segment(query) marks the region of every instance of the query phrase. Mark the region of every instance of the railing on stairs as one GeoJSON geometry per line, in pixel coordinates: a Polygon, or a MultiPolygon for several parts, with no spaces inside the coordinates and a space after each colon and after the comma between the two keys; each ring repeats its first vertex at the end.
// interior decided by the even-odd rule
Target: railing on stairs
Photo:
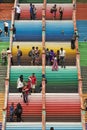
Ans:
{"type": "MultiPolygon", "coordinates": [[[[3,111],[3,119],[2,126],[2,130],[5,130],[6,128],[6,122],[7,108],[8,97],[9,89],[9,76],[11,64],[11,55],[12,45],[13,39],[12,28],[12,24],[14,24],[14,20],[15,14],[14,8],[13,7],[12,14],[12,20],[10,34],[10,43],[9,50],[10,50],[8,54],[8,60],[7,71],[7,75],[5,81],[5,99],[3,111]]],[[[17,0],[15,0],[14,7],[16,6],[17,2],[17,0]]]]}
{"type": "Polygon", "coordinates": [[[46,79],[45,74],[45,30],[46,26],[45,28],[46,24],[45,20],[46,12],[46,0],[44,0],[42,12],[42,75],[45,75],[43,76],[42,77],[42,130],[45,130],[46,126],[46,102],[45,89],[45,77],[46,79]]]}
{"type": "MultiPolygon", "coordinates": [[[[80,97],[81,104],[81,108],[83,108],[83,104],[82,95],[82,80],[81,76],[80,63],[80,53],[78,47],[78,37],[76,37],[75,45],[76,49],[76,64],[78,72],[78,90],[80,97]]],[[[77,29],[76,24],[76,0],[73,0],[73,6],[75,3],[75,8],[73,8],[73,17],[74,31],[78,30],[77,29]]],[[[85,116],[81,110],[81,118],[83,129],[84,130],[86,130],[85,125],[85,117],[83,116],[85,116]]]]}

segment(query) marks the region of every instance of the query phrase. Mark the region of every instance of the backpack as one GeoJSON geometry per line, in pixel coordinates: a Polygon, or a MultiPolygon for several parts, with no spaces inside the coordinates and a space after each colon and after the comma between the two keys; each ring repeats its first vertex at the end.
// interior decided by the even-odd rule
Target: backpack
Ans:
{"type": "Polygon", "coordinates": [[[20,52],[20,56],[22,56],[22,51],[20,50],[19,54],[20,52]]]}
{"type": "Polygon", "coordinates": [[[53,13],[53,9],[50,9],[50,13],[53,13]]]}
{"type": "Polygon", "coordinates": [[[33,51],[29,51],[28,56],[30,56],[31,58],[32,52],[33,51]]]}

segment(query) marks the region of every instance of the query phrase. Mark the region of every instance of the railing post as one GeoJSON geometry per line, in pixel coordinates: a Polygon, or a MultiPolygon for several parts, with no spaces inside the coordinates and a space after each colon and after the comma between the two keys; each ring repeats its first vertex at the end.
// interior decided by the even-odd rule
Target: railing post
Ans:
{"type": "MultiPolygon", "coordinates": [[[[42,11],[42,75],[44,75],[45,76],[45,63],[46,65],[45,60],[45,38],[46,24],[45,20],[46,12],[46,0],[44,0],[42,11]]],[[[46,128],[46,102],[45,89],[45,84],[46,86],[45,79],[46,77],[44,77],[42,76],[42,130],[45,130],[46,128]]]]}
{"type": "Polygon", "coordinates": [[[5,130],[6,128],[5,129],[6,125],[6,119],[7,107],[8,94],[9,79],[7,77],[5,80],[5,97],[4,108],[2,108],[3,112],[3,119],[2,126],[2,130],[5,130]]]}

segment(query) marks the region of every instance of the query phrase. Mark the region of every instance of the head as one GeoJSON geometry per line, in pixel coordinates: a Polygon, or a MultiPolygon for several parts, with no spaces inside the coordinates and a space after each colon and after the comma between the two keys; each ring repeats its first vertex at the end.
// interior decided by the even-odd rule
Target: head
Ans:
{"type": "Polygon", "coordinates": [[[20,7],[19,3],[17,6],[20,7]]]}
{"type": "Polygon", "coordinates": [[[52,128],[51,126],[50,130],[54,130],[53,126],[52,128]]]}
{"type": "Polygon", "coordinates": [[[23,79],[23,75],[20,75],[20,79],[23,79]]]}
{"type": "Polygon", "coordinates": [[[62,51],[63,51],[63,48],[59,49],[62,51]]]}
{"type": "Polygon", "coordinates": [[[9,48],[6,49],[9,50],[9,48]]]}
{"type": "Polygon", "coordinates": [[[32,3],[30,3],[30,6],[32,6],[32,3]]]}
{"type": "Polygon", "coordinates": [[[34,48],[36,47],[32,47],[32,50],[36,49],[34,48]]]}
{"type": "Polygon", "coordinates": [[[33,9],[35,6],[36,5],[32,5],[33,9]]]}
{"type": "Polygon", "coordinates": [[[49,51],[48,47],[46,50],[47,51],[49,51]]]}
{"type": "Polygon", "coordinates": [[[36,47],[36,50],[38,50],[38,47],[36,47]]]}
{"type": "Polygon", "coordinates": [[[17,45],[17,49],[19,49],[19,45],[17,45]]]}
{"type": "Polygon", "coordinates": [[[56,4],[53,6],[56,7],[56,4]]]}
{"type": "Polygon", "coordinates": [[[17,107],[20,107],[22,105],[19,103],[18,102],[17,107]]]}
{"type": "Polygon", "coordinates": [[[11,25],[14,27],[14,24],[11,25]]]}
{"type": "Polygon", "coordinates": [[[45,78],[45,74],[42,74],[42,78],[45,78]]]}
{"type": "Polygon", "coordinates": [[[32,73],[32,76],[35,76],[35,73],[32,73]]]}

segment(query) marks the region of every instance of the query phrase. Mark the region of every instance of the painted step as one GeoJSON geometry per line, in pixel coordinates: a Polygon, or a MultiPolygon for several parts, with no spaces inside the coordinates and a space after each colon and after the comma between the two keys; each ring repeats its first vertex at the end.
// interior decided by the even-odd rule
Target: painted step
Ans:
{"type": "MultiPolygon", "coordinates": [[[[72,3],[70,4],[56,4],[57,8],[56,16],[56,20],[59,20],[59,7],[60,7],[64,8],[63,19],[64,20],[71,20],[72,18],[73,4],[72,3]]],[[[21,9],[22,11],[21,12],[20,19],[23,20],[30,20],[30,14],[29,9],[30,11],[29,7],[30,9],[30,4],[20,4],[21,9]]],[[[42,20],[42,12],[43,4],[34,4],[37,10],[36,16],[36,20],[42,20]]],[[[51,8],[55,5],[53,4],[47,4],[46,9],[46,20],[53,20],[53,15],[54,14],[50,13],[51,8]]]]}
{"type": "MultiPolygon", "coordinates": [[[[46,97],[46,121],[49,122],[80,122],[81,120],[80,103],[80,99],[79,94],[70,94],[72,93],[66,94],[68,93],[64,94],[65,93],[61,94],[53,94],[55,93],[49,94],[47,92],[46,97]]],[[[29,102],[28,104],[24,103],[23,104],[23,99],[21,98],[21,94],[17,93],[13,94],[15,93],[11,93],[9,94],[8,107],[7,118],[9,122],[9,107],[12,102],[14,102],[14,106],[19,102],[20,102],[23,108],[23,112],[22,116],[23,122],[40,122],[42,117],[42,94],[33,94],[29,95],[29,102]]]]}
{"type": "MultiPolygon", "coordinates": [[[[47,0],[47,3],[72,3],[72,0],[47,0]]],[[[43,0],[19,0],[19,3],[32,3],[30,2],[35,3],[43,3],[43,0]]]]}
{"type": "MultiPolygon", "coordinates": [[[[46,41],[71,41],[71,39],[73,35],[74,31],[73,22],[72,20],[64,20],[62,21],[46,21],[46,41]]],[[[30,21],[30,22],[26,20],[24,21],[15,21],[15,25],[17,29],[16,36],[15,35],[16,41],[42,41],[42,21],[30,21]]]]}
{"type": "MultiPolygon", "coordinates": [[[[6,130],[17,130],[21,128],[21,130],[42,130],[42,124],[38,122],[39,123],[32,123],[34,122],[28,123],[30,122],[26,123],[22,122],[23,123],[6,123],[6,130]]],[[[55,123],[52,122],[48,123],[47,121],[46,126],[46,130],[47,130],[51,129],[49,128],[53,126],[55,130],[59,130],[57,129],[64,130],[72,130],[70,129],[75,130],[82,130],[82,126],[81,122],[77,123],[75,122],[69,123],[71,122],[64,123],[60,122],[62,123],[54,122],[55,123]]]]}
{"type": "MultiPolygon", "coordinates": [[[[13,42],[13,46],[12,50],[14,65],[17,65],[17,45],[19,45],[21,50],[22,50],[21,65],[31,65],[31,59],[28,55],[28,54],[34,45],[36,47],[37,45],[40,51],[40,64],[41,66],[42,58],[42,42],[13,42]]],[[[45,44],[47,49],[48,47],[49,49],[49,50],[53,49],[56,55],[57,53],[57,49],[58,51],[61,47],[61,45],[66,52],[66,58],[65,62],[66,66],[72,66],[76,65],[76,49],[71,49],[71,43],[69,42],[46,42],[45,44]]]]}
{"type": "MultiPolygon", "coordinates": [[[[12,13],[12,8],[14,5],[12,3],[13,0],[0,0],[0,20],[5,20],[3,21],[7,20],[11,20],[11,16],[12,14],[11,11],[12,13]],[[10,5],[9,3],[10,1],[10,5]],[[3,2],[3,3],[2,4],[2,2],[3,2]]],[[[0,25],[0,27],[1,27],[1,26],[0,25]]]]}
{"type": "MultiPolygon", "coordinates": [[[[86,50],[87,46],[87,42],[79,42],[79,46],[80,56],[80,65],[85,67],[86,65],[87,67],[87,57],[86,59],[87,51],[86,50]]],[[[85,74],[85,73],[84,72],[84,74],[85,74]]]]}
{"type": "Polygon", "coordinates": [[[79,42],[82,42],[87,41],[87,20],[77,20],[77,26],[79,34],[79,42]]]}
{"type": "MultiPolygon", "coordinates": [[[[60,67],[59,66],[59,70],[57,71],[52,71],[52,67],[46,67],[46,75],[47,81],[46,92],[49,93],[73,93],[78,92],[78,83],[77,68],[75,67],[67,67],[67,65],[65,69],[60,67]]],[[[31,73],[35,73],[36,77],[37,77],[37,81],[36,92],[38,92],[40,83],[41,82],[42,74],[42,67],[40,66],[12,66],[10,70],[10,92],[15,92],[19,91],[17,89],[17,80],[20,75],[23,75],[24,77],[24,81],[28,82],[26,81],[28,81],[28,77],[31,75],[33,74],[31,73]]]]}
{"type": "MultiPolygon", "coordinates": [[[[3,120],[3,111],[2,110],[4,106],[4,92],[1,92],[0,90],[0,122],[4,121],[3,120]]],[[[1,126],[1,125],[0,124],[0,126],[1,126]]],[[[0,130],[1,130],[1,129],[0,128],[0,130]]]]}

